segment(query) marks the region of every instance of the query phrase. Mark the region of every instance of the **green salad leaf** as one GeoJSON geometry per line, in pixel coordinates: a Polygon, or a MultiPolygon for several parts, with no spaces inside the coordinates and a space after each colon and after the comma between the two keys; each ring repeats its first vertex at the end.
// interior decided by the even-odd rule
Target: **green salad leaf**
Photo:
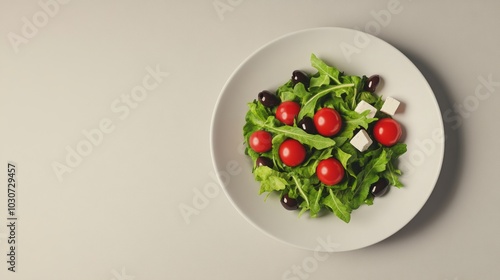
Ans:
{"type": "Polygon", "coordinates": [[[339,77],[342,73],[337,69],[328,65],[322,60],[318,58],[315,54],[311,54],[311,58],[310,59],[312,67],[316,68],[318,70],[318,74],[316,75],[327,77],[329,78],[327,84],[331,84],[332,81],[335,85],[341,84],[339,77]]]}
{"type": "Polygon", "coordinates": [[[343,221],[347,223],[349,223],[351,216],[352,209],[348,206],[350,205],[344,203],[340,198],[336,196],[332,189],[328,189],[328,195],[322,200],[323,204],[333,211],[335,215],[343,221]]]}
{"type": "Polygon", "coordinates": [[[362,99],[380,111],[383,102],[380,96],[364,90],[364,86],[367,80],[366,76],[347,75],[316,56],[312,54],[310,58],[311,64],[316,71],[309,76],[309,86],[299,83],[294,84],[290,78],[275,90],[275,94],[282,101],[293,101],[299,103],[301,107],[294,125],[284,125],[275,118],[276,108],[267,107],[257,100],[249,101],[243,129],[243,135],[246,146],[245,152],[253,162],[253,172],[255,180],[260,183],[259,194],[276,192],[282,197],[286,195],[298,202],[299,216],[308,212],[310,217],[319,217],[324,212],[330,212],[346,223],[350,223],[352,211],[364,205],[373,205],[374,197],[370,192],[372,185],[382,178],[386,179],[392,187],[400,188],[404,186],[400,179],[402,172],[397,166],[399,157],[407,151],[406,143],[398,143],[388,148],[374,141],[366,151],[360,152],[349,142],[360,129],[369,131],[379,118],[388,116],[378,111],[374,118],[368,118],[368,111],[359,113],[353,110],[362,99]],[[325,107],[335,109],[342,117],[342,129],[337,135],[330,137],[308,133],[298,126],[297,122],[306,117],[312,118],[318,110],[325,107]],[[294,167],[286,166],[281,160],[279,154],[279,146],[288,138],[296,139],[306,148],[307,157],[300,165],[294,167]],[[331,186],[323,184],[316,174],[316,169],[320,161],[331,158],[336,158],[345,170],[344,178],[338,184],[331,186]],[[264,130],[272,134],[272,149],[263,153],[256,153],[249,145],[250,134],[259,130],[264,130]],[[259,157],[266,157],[272,160],[273,166],[257,166],[256,162],[259,157]]]}

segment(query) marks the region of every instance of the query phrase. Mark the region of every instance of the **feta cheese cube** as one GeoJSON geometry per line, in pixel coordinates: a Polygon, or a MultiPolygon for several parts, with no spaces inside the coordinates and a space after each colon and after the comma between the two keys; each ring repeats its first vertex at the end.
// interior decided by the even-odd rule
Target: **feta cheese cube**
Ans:
{"type": "Polygon", "coordinates": [[[351,139],[350,143],[357,149],[361,152],[363,152],[369,148],[369,147],[373,142],[366,131],[362,129],[351,139]]]}
{"type": "Polygon", "coordinates": [[[397,100],[391,97],[387,97],[385,100],[383,105],[382,106],[380,111],[381,111],[389,115],[393,116],[396,112],[400,104],[401,103],[397,100]]]}
{"type": "Polygon", "coordinates": [[[375,115],[377,111],[377,109],[365,101],[363,100],[361,100],[356,107],[354,111],[358,113],[362,113],[367,110],[371,111],[370,112],[367,116],[367,118],[373,118],[375,115]]]}

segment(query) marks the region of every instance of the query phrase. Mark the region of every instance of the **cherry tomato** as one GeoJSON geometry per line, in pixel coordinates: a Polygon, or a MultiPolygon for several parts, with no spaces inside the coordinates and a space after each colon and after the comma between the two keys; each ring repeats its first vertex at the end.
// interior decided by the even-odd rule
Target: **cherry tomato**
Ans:
{"type": "Polygon", "coordinates": [[[304,146],[298,141],[294,139],[287,139],[280,145],[279,150],[279,154],[280,158],[284,164],[288,166],[293,167],[300,165],[304,160],[306,156],[306,150],[304,146]]]}
{"type": "Polygon", "coordinates": [[[249,144],[252,149],[256,152],[259,153],[263,153],[268,151],[271,150],[272,146],[272,137],[270,133],[262,130],[258,130],[251,134],[249,140],[249,144]]]}
{"type": "Polygon", "coordinates": [[[391,118],[382,118],[376,122],[373,131],[373,135],[376,140],[381,144],[385,146],[392,146],[398,142],[402,134],[402,128],[398,122],[391,118]]]}
{"type": "Polygon", "coordinates": [[[345,173],[344,167],[342,165],[337,159],[333,158],[329,158],[319,162],[316,170],[316,174],[319,180],[326,185],[331,186],[338,184],[343,178],[345,173]]]}
{"type": "Polygon", "coordinates": [[[340,114],[335,110],[331,108],[322,108],[316,112],[313,118],[316,129],[318,132],[320,134],[327,137],[333,136],[340,131],[342,126],[342,122],[340,114]]]}
{"type": "Polygon", "coordinates": [[[277,107],[276,112],[276,118],[284,124],[289,125],[293,125],[296,117],[299,113],[300,109],[301,109],[299,104],[293,101],[286,101],[282,103],[277,107]]]}

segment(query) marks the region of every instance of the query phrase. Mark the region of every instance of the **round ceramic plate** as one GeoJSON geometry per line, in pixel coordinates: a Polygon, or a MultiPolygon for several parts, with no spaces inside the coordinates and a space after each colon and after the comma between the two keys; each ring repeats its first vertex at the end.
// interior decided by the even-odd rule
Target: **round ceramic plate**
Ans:
{"type": "Polygon", "coordinates": [[[317,28],[296,32],[279,38],[262,47],[244,61],[229,78],[220,95],[214,111],[211,130],[211,150],[214,166],[225,194],[234,206],[250,223],[276,239],[301,248],[322,251],[347,251],[361,248],[380,242],[405,226],[421,209],[432,192],[440,172],[444,154],[444,128],[438,104],[431,88],[423,76],[411,61],[394,47],[374,36],[354,30],[341,28],[317,28]],[[378,73],[384,80],[376,92],[384,98],[390,96],[400,101],[401,105],[395,117],[402,125],[405,130],[403,140],[408,146],[408,151],[400,158],[399,167],[404,173],[399,180],[405,185],[401,190],[393,187],[384,197],[376,198],[372,206],[364,205],[352,212],[350,223],[344,223],[332,213],[316,218],[310,218],[307,213],[298,218],[298,211],[287,211],[281,205],[277,196],[271,196],[265,200],[265,194],[258,195],[259,184],[253,179],[251,160],[244,154],[242,130],[248,108],[247,103],[256,99],[259,92],[266,89],[272,91],[289,79],[293,70],[298,69],[314,73],[309,60],[312,53],[349,75],[368,76],[378,73]]]}

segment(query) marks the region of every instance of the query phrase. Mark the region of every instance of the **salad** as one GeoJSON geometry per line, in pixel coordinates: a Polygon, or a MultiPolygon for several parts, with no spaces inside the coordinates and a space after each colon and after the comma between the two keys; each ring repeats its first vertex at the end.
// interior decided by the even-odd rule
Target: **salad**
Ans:
{"type": "Polygon", "coordinates": [[[349,223],[352,211],[363,205],[372,205],[376,197],[385,195],[391,186],[399,188],[404,187],[399,179],[401,172],[397,167],[397,158],[406,152],[406,144],[400,142],[403,127],[394,118],[399,101],[389,97],[384,99],[375,92],[381,79],[377,74],[370,77],[348,75],[312,54],[310,61],[316,73],[309,73],[299,70],[293,71],[291,78],[273,91],[265,90],[259,93],[256,99],[250,102],[243,129],[246,155],[252,160],[253,166],[252,170],[255,180],[260,183],[259,195],[277,193],[284,208],[290,210],[298,210],[299,217],[307,211],[311,217],[318,217],[326,213],[332,212],[344,222],[349,223]]]}

